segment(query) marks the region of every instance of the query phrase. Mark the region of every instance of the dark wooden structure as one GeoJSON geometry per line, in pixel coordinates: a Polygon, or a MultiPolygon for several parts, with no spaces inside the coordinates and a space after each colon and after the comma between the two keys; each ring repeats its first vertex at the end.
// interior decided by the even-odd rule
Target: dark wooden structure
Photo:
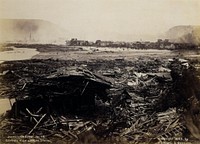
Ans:
{"type": "Polygon", "coordinates": [[[25,90],[28,91],[28,96],[25,98],[17,97],[16,102],[13,106],[13,111],[15,116],[19,116],[22,113],[26,113],[27,109],[35,113],[42,107],[43,111],[47,113],[66,114],[64,113],[73,112],[94,111],[95,101],[96,96],[104,101],[108,100],[106,90],[111,87],[111,83],[107,82],[104,76],[97,75],[85,69],[81,68],[74,67],[69,69],[62,68],[48,76],[34,81],[30,83],[26,86],[25,90]]]}

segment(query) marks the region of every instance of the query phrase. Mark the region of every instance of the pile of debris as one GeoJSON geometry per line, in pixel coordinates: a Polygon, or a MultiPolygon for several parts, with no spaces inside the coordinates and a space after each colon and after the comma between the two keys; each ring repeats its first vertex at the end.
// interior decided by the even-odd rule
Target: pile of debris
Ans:
{"type": "MultiPolygon", "coordinates": [[[[88,66],[76,67],[59,68],[50,72],[31,79],[27,77],[27,79],[20,77],[14,79],[18,81],[16,88],[12,92],[18,95],[10,113],[10,117],[2,120],[1,125],[2,136],[5,137],[4,141],[13,141],[9,136],[22,135],[26,135],[20,140],[27,140],[27,136],[32,136],[31,140],[37,141],[56,142],[60,141],[89,143],[96,142],[114,143],[153,142],[186,142],[191,136],[186,135],[190,132],[194,139],[200,139],[200,129],[198,125],[200,115],[199,113],[199,90],[200,82],[197,74],[195,70],[187,61],[179,59],[173,59],[164,64],[159,60],[155,60],[148,62],[151,68],[145,70],[144,63],[138,64],[134,67],[130,67],[129,63],[125,68],[117,67],[92,70],[94,66],[90,68],[88,66]]],[[[14,71],[4,75],[7,80],[13,75],[18,75],[14,71]]]]}
{"type": "Polygon", "coordinates": [[[89,110],[93,111],[95,104],[95,98],[98,98],[104,101],[108,99],[106,92],[106,90],[111,87],[111,83],[102,76],[95,74],[91,72],[85,68],[77,67],[72,67],[68,68],[60,68],[55,72],[49,75],[39,79],[33,81],[28,83],[24,83],[21,90],[25,91],[24,96],[20,96],[16,97],[16,102],[13,107],[12,111],[15,112],[16,117],[23,111],[27,108],[31,109],[31,111],[35,111],[42,107],[44,112],[51,114],[55,112],[60,114],[64,114],[68,112],[74,112],[79,111],[83,112],[83,109],[89,110]]]}

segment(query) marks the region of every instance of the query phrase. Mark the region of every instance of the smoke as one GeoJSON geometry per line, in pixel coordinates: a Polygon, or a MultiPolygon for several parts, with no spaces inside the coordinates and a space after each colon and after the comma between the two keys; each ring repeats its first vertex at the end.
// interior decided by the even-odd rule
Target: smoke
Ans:
{"type": "Polygon", "coordinates": [[[0,42],[9,42],[34,43],[62,43],[64,44],[68,36],[69,39],[69,34],[66,30],[61,28],[57,25],[47,21],[42,20],[26,19],[0,19],[0,42]]]}
{"type": "Polygon", "coordinates": [[[26,33],[35,32],[38,30],[38,25],[36,24],[32,21],[21,21],[19,22],[20,21],[16,22],[15,26],[14,24],[14,29],[18,30],[18,31],[26,33]]]}
{"type": "Polygon", "coordinates": [[[62,43],[66,42],[65,41],[65,39],[64,39],[66,35],[65,30],[59,28],[59,26],[47,21],[41,20],[34,20],[31,19],[27,20],[15,20],[14,23],[15,27],[14,27],[19,33],[17,34],[21,35],[22,39],[22,41],[30,42],[47,43],[57,42],[61,36],[62,38],[62,43]]]}

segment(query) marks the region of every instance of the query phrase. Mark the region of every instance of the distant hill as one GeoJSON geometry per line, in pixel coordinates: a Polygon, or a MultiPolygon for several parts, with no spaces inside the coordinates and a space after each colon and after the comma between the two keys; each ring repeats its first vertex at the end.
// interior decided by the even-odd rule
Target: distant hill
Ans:
{"type": "Polygon", "coordinates": [[[200,45],[200,26],[192,26],[188,25],[190,26],[177,26],[173,27],[167,31],[165,37],[169,39],[171,40],[169,41],[175,42],[186,43],[190,43],[200,45]]]}
{"type": "Polygon", "coordinates": [[[51,23],[52,22],[42,20],[34,19],[0,19],[0,42],[6,42],[8,41],[13,42],[17,42],[36,43],[64,43],[68,35],[69,37],[69,33],[64,29],[55,24],[51,23]]]}

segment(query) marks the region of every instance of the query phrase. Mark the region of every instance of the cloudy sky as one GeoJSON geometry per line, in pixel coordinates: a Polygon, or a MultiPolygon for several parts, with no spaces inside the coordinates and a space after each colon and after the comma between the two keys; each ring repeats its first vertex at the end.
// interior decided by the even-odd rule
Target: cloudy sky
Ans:
{"type": "Polygon", "coordinates": [[[74,36],[81,39],[88,39],[93,40],[98,39],[102,39],[109,40],[107,39],[118,40],[132,40],[149,39],[149,40],[153,39],[155,35],[159,35],[163,33],[173,26],[180,25],[200,25],[200,0],[0,0],[0,18],[30,19],[41,19],[50,21],[61,26],[70,32],[74,36]]]}

